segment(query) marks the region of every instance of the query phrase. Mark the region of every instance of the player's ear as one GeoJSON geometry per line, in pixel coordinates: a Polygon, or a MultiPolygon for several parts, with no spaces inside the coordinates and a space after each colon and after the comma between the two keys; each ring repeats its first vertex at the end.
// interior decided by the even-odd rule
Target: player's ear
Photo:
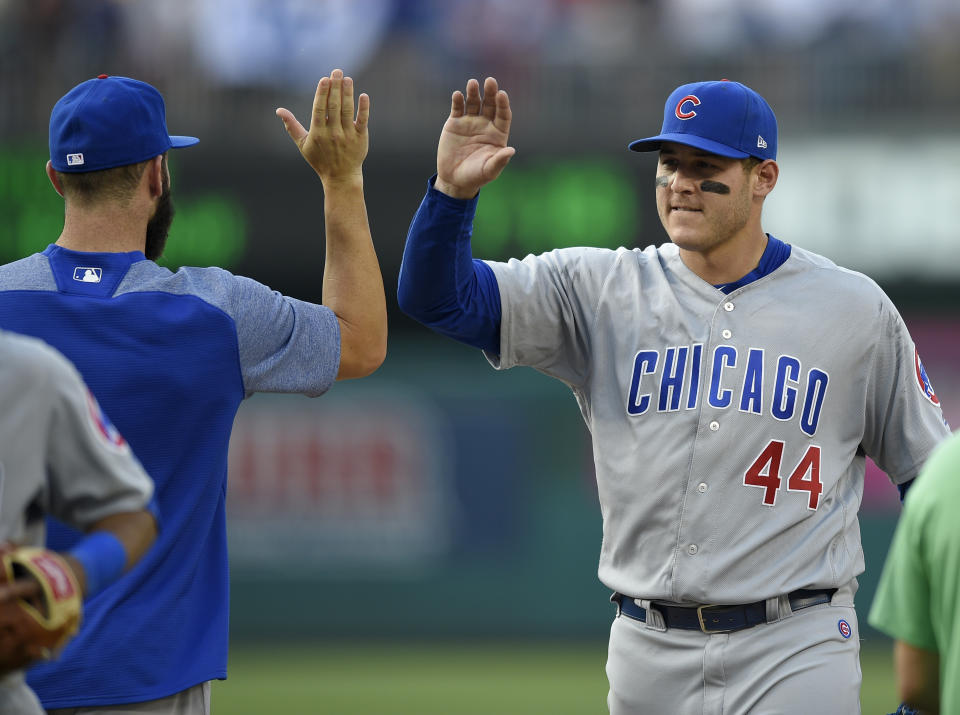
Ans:
{"type": "Polygon", "coordinates": [[[164,155],[160,154],[150,160],[145,171],[145,179],[148,183],[151,198],[158,198],[163,194],[164,178],[166,167],[164,161],[164,155]]]}
{"type": "Polygon", "coordinates": [[[756,178],[754,189],[754,194],[764,197],[772,191],[777,182],[779,174],[779,168],[777,164],[774,160],[765,160],[756,166],[754,170],[756,178]]]}
{"type": "Polygon", "coordinates": [[[48,160],[45,167],[46,173],[56,192],[63,198],[64,194],[55,170],[52,166],[52,162],[48,160]]]}

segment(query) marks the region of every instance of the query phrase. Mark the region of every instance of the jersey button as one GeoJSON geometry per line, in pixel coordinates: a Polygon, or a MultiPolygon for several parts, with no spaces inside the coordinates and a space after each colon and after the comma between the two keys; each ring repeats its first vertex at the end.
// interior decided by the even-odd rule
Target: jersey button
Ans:
{"type": "Polygon", "coordinates": [[[734,310],[734,303],[730,302],[726,302],[723,307],[725,311],[730,312],[734,310]]]}
{"type": "Polygon", "coordinates": [[[709,423],[709,429],[712,431],[718,431],[720,426],[718,421],[713,421],[709,423]]]}
{"type": "Polygon", "coordinates": [[[687,550],[690,555],[696,555],[698,551],[698,547],[696,544],[693,544],[689,545],[687,550]]]}
{"type": "Polygon", "coordinates": [[[724,339],[730,339],[732,336],[732,332],[728,329],[724,329],[721,334],[724,339]]]}
{"type": "Polygon", "coordinates": [[[700,493],[704,493],[706,492],[708,487],[706,483],[700,483],[697,487],[697,491],[700,493]]]}

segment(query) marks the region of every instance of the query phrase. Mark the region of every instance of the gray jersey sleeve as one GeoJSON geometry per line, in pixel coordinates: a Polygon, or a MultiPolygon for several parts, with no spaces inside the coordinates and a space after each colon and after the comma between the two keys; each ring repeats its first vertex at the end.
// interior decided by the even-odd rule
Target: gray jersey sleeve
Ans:
{"type": "Polygon", "coordinates": [[[904,322],[892,303],[884,296],[877,326],[881,333],[872,356],[873,363],[869,371],[863,449],[894,482],[900,484],[916,477],[930,453],[950,431],[944,422],[939,402],[904,322]]]}
{"type": "Polygon", "coordinates": [[[519,365],[531,366],[574,387],[582,387],[589,372],[591,331],[597,318],[598,305],[605,281],[621,252],[595,248],[570,248],[556,250],[536,256],[530,255],[522,260],[511,259],[506,263],[488,261],[496,276],[501,296],[502,311],[500,356],[486,355],[495,368],[505,369],[519,365]]]}
{"type": "Polygon", "coordinates": [[[336,379],[340,358],[340,335],[338,318],[329,307],[288,297],[254,280],[214,267],[183,267],[174,273],[149,261],[142,261],[133,265],[116,293],[159,291],[198,299],[222,311],[229,317],[236,332],[237,348],[244,389],[247,396],[257,392],[299,393],[317,397],[327,391],[336,379]]]}
{"type": "Polygon", "coordinates": [[[46,364],[44,384],[39,388],[47,391],[50,408],[49,430],[43,443],[35,446],[39,449],[46,448],[46,463],[49,489],[47,511],[65,522],[84,530],[94,523],[112,514],[142,510],[153,495],[153,483],[131,451],[129,446],[103,413],[72,364],[51,349],[43,358],[46,364]]]}
{"type": "Polygon", "coordinates": [[[238,344],[245,388],[248,395],[255,392],[298,392],[317,397],[327,391],[334,381],[339,370],[340,350],[339,322],[333,311],[323,305],[313,304],[283,295],[254,280],[233,275],[233,309],[231,313],[237,325],[238,344]]]}

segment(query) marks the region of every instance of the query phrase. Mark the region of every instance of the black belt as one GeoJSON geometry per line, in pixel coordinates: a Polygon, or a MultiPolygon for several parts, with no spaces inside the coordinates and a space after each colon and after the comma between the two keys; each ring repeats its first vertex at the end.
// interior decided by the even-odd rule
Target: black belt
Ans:
{"type": "MultiPolygon", "coordinates": [[[[707,633],[730,632],[746,629],[767,621],[765,600],[752,603],[735,605],[705,605],[697,607],[672,606],[654,603],[656,610],[662,614],[666,628],[697,630],[707,633]]],[[[808,590],[801,589],[791,592],[788,596],[791,608],[795,611],[829,602],[837,589],[808,590]]],[[[632,598],[616,593],[612,600],[619,604],[620,613],[641,622],[646,622],[646,609],[637,605],[632,598]]]]}

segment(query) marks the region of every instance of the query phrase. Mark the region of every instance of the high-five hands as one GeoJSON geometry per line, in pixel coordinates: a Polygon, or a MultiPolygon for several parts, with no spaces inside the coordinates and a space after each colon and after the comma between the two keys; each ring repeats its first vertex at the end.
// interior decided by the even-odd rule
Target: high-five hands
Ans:
{"type": "Polygon", "coordinates": [[[303,156],[319,175],[324,184],[357,181],[362,182],[362,163],[368,151],[368,124],[370,105],[369,97],[365,92],[358,96],[356,118],[354,112],[353,79],[343,76],[342,70],[336,68],[329,77],[324,77],[319,81],[314,100],[309,131],[305,129],[290,111],[280,107],[275,112],[303,156]]]}
{"type": "Polygon", "coordinates": [[[453,93],[450,115],[444,124],[438,146],[436,189],[455,198],[472,198],[482,186],[498,176],[515,153],[516,149],[507,145],[512,115],[507,92],[498,89],[497,81],[489,76],[484,82],[482,99],[478,80],[470,79],[466,86],[466,96],[458,90],[453,93]]]}

